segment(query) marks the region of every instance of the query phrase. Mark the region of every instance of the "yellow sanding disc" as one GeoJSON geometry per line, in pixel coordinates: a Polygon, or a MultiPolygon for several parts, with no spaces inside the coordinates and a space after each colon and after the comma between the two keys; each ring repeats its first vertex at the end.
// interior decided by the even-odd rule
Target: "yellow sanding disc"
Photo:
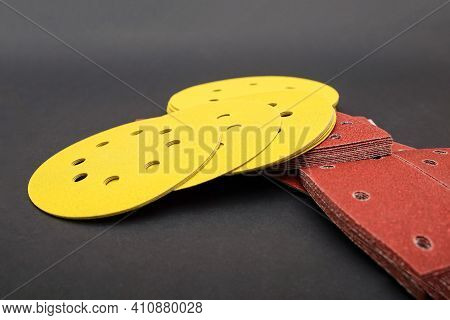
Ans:
{"type": "MultiPolygon", "coordinates": [[[[176,189],[183,189],[197,185],[228,173],[253,159],[266,149],[279,133],[282,120],[277,109],[263,101],[234,100],[219,102],[213,106],[207,105],[189,109],[196,110],[189,122],[201,121],[203,110],[217,110],[217,124],[221,126],[222,140],[220,147],[209,162],[194,176],[176,189]]],[[[179,111],[173,114],[178,115],[179,111]]]]}
{"type": "MultiPolygon", "coordinates": [[[[254,102],[260,102],[262,106],[271,106],[283,120],[281,132],[266,150],[244,165],[234,170],[233,173],[240,173],[269,167],[288,160],[306,152],[322,142],[330,133],[334,127],[336,119],[335,111],[333,107],[336,102],[338,97],[336,92],[333,98],[313,94],[307,97],[302,96],[304,92],[298,89],[280,91],[262,92],[243,97],[229,98],[221,100],[233,103],[241,103],[246,100],[254,102]]],[[[215,104],[210,103],[190,107],[198,109],[212,108],[215,104]]],[[[173,106],[170,110],[174,110],[173,106]]]]}
{"type": "Polygon", "coordinates": [[[167,111],[170,112],[184,110],[193,106],[206,104],[214,104],[225,99],[245,96],[274,91],[281,91],[290,92],[296,97],[296,101],[302,101],[311,97],[320,98],[327,103],[335,107],[339,101],[339,96],[336,90],[329,86],[319,82],[307,79],[293,77],[279,76],[258,76],[254,77],[246,77],[223,80],[202,84],[187,88],[178,92],[171,97],[168,103],[167,111]]]}
{"type": "Polygon", "coordinates": [[[28,191],[32,202],[44,211],[57,216],[76,219],[96,218],[110,216],[138,208],[157,199],[180,186],[187,187],[215,178],[243,165],[264,150],[277,135],[281,125],[281,119],[273,120],[279,114],[270,106],[263,106],[263,102],[239,101],[237,102],[221,102],[213,107],[197,108],[178,112],[172,115],[138,121],[111,129],[97,134],[72,145],[53,156],[38,168],[30,180],[28,191]],[[219,149],[219,157],[214,157],[219,149]]]}
{"type": "Polygon", "coordinates": [[[159,198],[183,183],[204,166],[211,158],[220,146],[221,136],[219,128],[212,126],[218,114],[215,110],[204,110],[200,113],[204,123],[196,122],[187,124],[192,116],[192,111],[178,112],[175,119],[169,115],[130,123],[99,133],[72,145],[61,151],[42,164],[31,177],[28,187],[29,197],[35,205],[47,213],[61,217],[77,219],[96,218],[114,215],[138,208],[159,198]],[[204,124],[210,122],[208,134],[200,136],[204,124]]]}
{"type": "MultiPolygon", "coordinates": [[[[311,149],[326,139],[334,127],[336,119],[335,108],[320,96],[314,96],[297,103],[291,92],[270,92],[257,94],[245,97],[245,99],[249,99],[271,105],[278,109],[279,115],[283,120],[281,130],[277,137],[266,150],[250,161],[243,166],[233,171],[233,173],[238,173],[260,169],[275,165],[293,158],[311,149]]],[[[241,100],[241,98],[235,98],[228,101],[237,100],[241,100]]]]}
{"type": "Polygon", "coordinates": [[[281,113],[288,114],[292,118],[288,120],[284,119],[282,129],[277,137],[268,148],[255,158],[239,168],[235,169],[232,173],[235,174],[263,169],[272,167],[296,157],[314,148],[326,139],[333,130],[336,122],[336,117],[334,112],[324,132],[319,133],[316,129],[312,129],[307,123],[316,123],[318,129],[320,125],[325,126],[325,119],[320,117],[315,117],[317,114],[309,114],[313,109],[299,110],[290,109],[291,111],[281,113]],[[291,126],[296,123],[303,123],[298,126],[304,130],[291,126]],[[304,121],[303,116],[307,116],[308,121],[304,121]]]}

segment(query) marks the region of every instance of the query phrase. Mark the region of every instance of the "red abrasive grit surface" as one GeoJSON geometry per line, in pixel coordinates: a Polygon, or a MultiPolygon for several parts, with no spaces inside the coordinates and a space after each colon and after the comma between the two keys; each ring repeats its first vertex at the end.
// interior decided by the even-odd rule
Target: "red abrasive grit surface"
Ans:
{"type": "Polygon", "coordinates": [[[337,112],[336,126],[328,138],[313,150],[322,150],[328,148],[333,148],[339,146],[344,146],[356,143],[370,142],[382,139],[390,139],[391,137],[387,132],[376,126],[374,126],[364,120],[358,119],[352,116],[343,113],[337,112]]]}
{"type": "Polygon", "coordinates": [[[292,159],[284,164],[284,167],[291,169],[294,168],[316,166],[342,162],[361,160],[376,157],[385,156],[391,153],[392,139],[390,135],[385,131],[378,127],[369,123],[367,119],[359,117],[354,117],[338,112],[336,124],[333,130],[327,139],[313,149],[304,154],[292,159]]]}
{"type": "MultiPolygon", "coordinates": [[[[449,167],[447,164],[450,160],[449,149],[445,148],[437,148],[433,149],[424,149],[412,151],[405,151],[396,153],[394,156],[406,162],[410,165],[415,167],[444,187],[448,189],[450,185],[450,172],[449,167]]],[[[450,270],[439,275],[427,277],[427,281],[431,283],[434,287],[438,287],[440,292],[443,292],[443,296],[450,297],[450,270]]],[[[447,220],[447,232],[450,233],[450,224],[447,220]]],[[[450,208],[447,213],[450,217],[450,208]]]]}
{"type": "Polygon", "coordinates": [[[357,244],[389,272],[416,297],[422,298],[425,290],[434,298],[450,298],[449,286],[450,270],[450,201],[448,185],[450,163],[448,155],[449,149],[430,149],[405,151],[377,159],[336,164],[327,168],[315,167],[301,170],[302,182],[308,192],[338,226],[357,244]],[[422,162],[424,158],[436,161],[437,165],[422,162]],[[429,158],[432,153],[435,157],[429,158]]]}
{"type": "Polygon", "coordinates": [[[415,150],[415,148],[402,144],[399,143],[394,141],[392,147],[392,152],[397,152],[411,150],[415,150]]]}
{"type": "Polygon", "coordinates": [[[411,277],[404,272],[388,258],[384,256],[382,251],[377,249],[377,247],[367,242],[370,241],[362,236],[359,232],[348,227],[344,220],[340,220],[341,216],[337,214],[333,207],[331,207],[320,197],[320,192],[316,191],[314,185],[310,185],[307,181],[303,181],[312,195],[316,202],[333,222],[357,245],[381,266],[414,296],[419,299],[425,299],[428,295],[423,288],[421,281],[411,277]]]}
{"type": "Polygon", "coordinates": [[[423,149],[410,151],[410,150],[405,151],[394,154],[394,156],[406,162],[410,165],[415,167],[419,170],[440,182],[444,186],[448,188],[450,183],[450,172],[449,168],[447,164],[449,162],[450,156],[448,150],[450,149],[440,148],[442,149],[437,148],[435,149],[423,149]]]}
{"type": "Polygon", "coordinates": [[[390,135],[386,132],[370,123],[366,117],[355,117],[337,112],[337,118],[336,125],[331,133],[329,138],[308,152],[281,165],[280,167],[285,170],[291,170],[290,174],[282,175],[276,175],[269,173],[268,175],[280,182],[300,192],[307,193],[300,181],[299,175],[292,174],[292,171],[297,173],[297,168],[302,167],[329,165],[334,163],[354,161],[389,155],[391,151],[392,140],[390,135]]]}
{"type": "MultiPolygon", "coordinates": [[[[306,190],[303,186],[301,182],[301,178],[300,175],[296,175],[291,173],[284,175],[273,175],[269,174],[269,176],[273,177],[273,178],[287,186],[303,193],[308,194],[306,190]]],[[[392,152],[397,152],[401,151],[414,150],[414,148],[399,143],[394,141],[392,145],[392,152]]],[[[365,119],[364,117],[357,117],[355,118],[360,118],[365,119]]],[[[372,157],[380,157],[376,155],[372,157]]],[[[329,165],[331,164],[326,164],[323,166],[329,165]]],[[[349,158],[344,156],[345,158],[347,159],[349,158]]]]}

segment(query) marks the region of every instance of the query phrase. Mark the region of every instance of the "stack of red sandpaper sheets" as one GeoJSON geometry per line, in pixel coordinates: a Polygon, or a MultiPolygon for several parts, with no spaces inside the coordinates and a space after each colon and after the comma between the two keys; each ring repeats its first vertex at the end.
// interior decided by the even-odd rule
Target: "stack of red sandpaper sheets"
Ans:
{"type": "MultiPolygon", "coordinates": [[[[335,224],[356,244],[389,273],[416,298],[425,298],[429,296],[436,299],[450,299],[450,293],[450,160],[449,149],[445,148],[417,150],[398,143],[392,143],[392,154],[368,156],[362,153],[359,161],[333,163],[321,162],[317,165],[299,169],[300,176],[285,176],[278,179],[296,189],[309,194],[335,224]]],[[[337,126],[335,130],[338,134],[341,129],[337,126]]],[[[358,118],[369,123],[368,119],[358,118]]]]}
{"type": "Polygon", "coordinates": [[[385,131],[371,123],[368,119],[361,117],[354,117],[338,112],[335,127],[333,131],[327,139],[313,149],[283,164],[289,169],[303,168],[327,164],[327,165],[336,163],[360,160],[375,157],[387,155],[391,153],[392,137],[385,131]]]}
{"type": "Polygon", "coordinates": [[[300,170],[302,184],[308,193],[338,227],[355,243],[391,274],[412,294],[418,298],[425,298],[427,294],[436,299],[450,298],[450,195],[448,186],[450,181],[450,163],[448,155],[450,149],[424,149],[395,152],[390,156],[374,159],[335,164],[325,169],[321,167],[313,167],[300,170]]]}
{"type": "Polygon", "coordinates": [[[301,192],[306,193],[298,177],[298,169],[307,167],[331,165],[335,163],[361,160],[380,157],[390,155],[393,148],[397,146],[404,148],[409,148],[400,144],[393,142],[391,135],[384,130],[376,126],[372,120],[359,116],[351,116],[343,113],[337,112],[336,124],[333,130],[327,139],[313,149],[297,157],[279,165],[273,168],[266,173],[281,182],[301,192]]]}

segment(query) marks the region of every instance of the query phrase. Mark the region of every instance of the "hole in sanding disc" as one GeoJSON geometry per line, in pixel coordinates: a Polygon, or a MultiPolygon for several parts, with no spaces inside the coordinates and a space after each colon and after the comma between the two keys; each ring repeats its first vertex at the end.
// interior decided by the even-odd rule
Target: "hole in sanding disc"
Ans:
{"type": "Polygon", "coordinates": [[[431,249],[432,245],[431,241],[426,237],[424,236],[416,236],[414,240],[416,246],[424,250],[428,250],[431,249]]]}
{"type": "Polygon", "coordinates": [[[221,115],[220,115],[216,118],[219,119],[223,117],[227,117],[231,115],[229,114],[223,114],[221,115]]]}
{"type": "Polygon", "coordinates": [[[107,141],[103,141],[105,142],[102,142],[96,145],[96,147],[102,147],[108,144],[110,142],[107,141]]]}
{"type": "Polygon", "coordinates": [[[160,131],[160,134],[164,134],[168,133],[172,131],[172,129],[168,128],[166,129],[162,129],[164,130],[160,131]]]}
{"type": "Polygon", "coordinates": [[[341,137],[339,134],[335,133],[333,135],[332,133],[329,137],[329,139],[340,139],[341,137]]]}
{"type": "Polygon", "coordinates": [[[232,125],[228,127],[227,126],[227,130],[229,130],[233,128],[239,127],[243,126],[240,124],[236,124],[232,125]]]}
{"type": "Polygon", "coordinates": [[[367,201],[370,197],[371,196],[367,193],[363,191],[358,191],[354,192],[352,196],[356,199],[360,201],[367,201]]]}
{"type": "Polygon", "coordinates": [[[112,177],[108,177],[104,182],[106,186],[107,185],[114,181],[118,181],[119,180],[119,176],[110,176],[112,177]]]}
{"type": "Polygon", "coordinates": [[[169,142],[165,145],[168,147],[171,147],[169,146],[180,144],[180,140],[174,140],[169,142]]]}
{"type": "Polygon", "coordinates": [[[160,163],[160,162],[156,160],[155,161],[151,161],[147,163],[146,162],[145,169],[148,169],[153,166],[161,164],[160,163]]]}
{"type": "Polygon", "coordinates": [[[83,180],[87,177],[87,173],[83,173],[76,175],[73,179],[74,182],[78,182],[83,180]]]}
{"type": "Polygon", "coordinates": [[[138,135],[144,131],[142,130],[138,130],[131,133],[131,135],[134,135],[132,136],[137,135],[138,135]]]}
{"type": "Polygon", "coordinates": [[[429,165],[436,166],[438,164],[437,161],[430,159],[426,159],[422,161],[424,163],[429,165]]]}
{"type": "Polygon", "coordinates": [[[282,117],[288,117],[292,115],[294,113],[290,111],[283,111],[285,112],[281,112],[280,115],[282,117]]]}
{"type": "Polygon", "coordinates": [[[79,158],[81,159],[78,159],[72,162],[72,165],[75,166],[80,164],[84,162],[86,160],[83,158],[79,158]]]}

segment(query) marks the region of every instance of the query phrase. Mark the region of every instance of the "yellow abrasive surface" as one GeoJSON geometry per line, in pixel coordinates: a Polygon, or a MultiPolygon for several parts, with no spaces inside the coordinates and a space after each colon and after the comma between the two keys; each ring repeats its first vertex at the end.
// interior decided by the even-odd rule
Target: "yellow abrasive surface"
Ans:
{"type": "MultiPolygon", "coordinates": [[[[305,97],[304,92],[298,89],[280,91],[264,92],[248,95],[244,97],[228,98],[221,100],[226,102],[239,103],[243,100],[261,103],[264,109],[268,106],[272,107],[282,119],[282,130],[269,147],[252,160],[248,162],[244,165],[234,170],[233,173],[238,173],[260,169],[274,165],[288,160],[308,151],[323,141],[327,137],[334,127],[336,119],[335,111],[333,105],[337,102],[338,96],[335,94],[333,99],[318,95],[313,94],[309,96],[305,97]]],[[[213,107],[221,101],[213,103],[190,107],[200,110],[213,107]]],[[[268,121],[267,125],[272,124],[268,121]]]]}
{"type": "MultiPolygon", "coordinates": [[[[293,129],[288,125],[281,130],[278,137],[274,140],[270,146],[259,155],[244,165],[232,171],[232,173],[235,174],[251,171],[259,170],[277,165],[294,158],[314,148],[326,139],[333,130],[336,120],[335,114],[333,115],[324,132],[314,138],[315,135],[314,130],[308,129],[308,126],[301,126],[304,130],[293,129]],[[283,130],[287,129],[289,133],[283,134],[283,130]],[[307,140],[310,143],[306,144],[307,140]],[[300,134],[300,136],[295,135],[300,134]]],[[[319,124],[323,119],[317,119],[319,124]]],[[[283,124],[288,121],[283,119],[283,124]]]]}
{"type": "Polygon", "coordinates": [[[138,208],[159,198],[183,183],[198,171],[208,162],[220,146],[221,136],[219,129],[213,124],[219,112],[212,110],[203,110],[200,116],[204,121],[188,122],[193,116],[191,111],[177,111],[176,119],[170,115],[134,122],[104,131],[71,145],[50,158],[37,169],[31,178],[28,187],[29,197],[35,205],[47,213],[61,217],[76,219],[96,218],[114,215],[138,208]],[[208,121],[208,134],[201,135],[206,121],[208,121]]]}
{"type": "Polygon", "coordinates": [[[233,173],[238,173],[260,169],[278,164],[289,160],[311,149],[326,139],[334,127],[336,119],[335,110],[332,105],[320,97],[312,96],[308,99],[298,102],[294,102],[291,93],[283,92],[275,92],[273,93],[263,93],[248,97],[253,101],[259,101],[273,105],[277,108],[282,119],[282,127],[280,132],[276,138],[266,150],[250,161],[241,167],[233,171],[233,173]]]}
{"type": "MultiPolygon", "coordinates": [[[[254,101],[234,99],[229,101],[219,102],[213,106],[207,105],[189,109],[197,111],[191,115],[197,116],[197,119],[190,119],[189,122],[201,121],[202,114],[204,110],[217,110],[217,120],[216,124],[220,126],[222,134],[222,141],[221,146],[209,162],[194,176],[183,184],[178,189],[188,188],[213,179],[230,172],[256,157],[267,148],[270,144],[278,135],[282,121],[278,109],[266,104],[264,101],[254,101]]],[[[182,111],[172,114],[176,116],[182,111]]]]}
{"type": "Polygon", "coordinates": [[[296,96],[297,101],[306,100],[312,97],[320,98],[335,107],[339,101],[339,96],[336,90],[329,86],[319,82],[307,79],[294,77],[278,76],[257,76],[255,77],[246,77],[223,80],[202,84],[187,88],[178,92],[171,97],[168,103],[167,111],[170,112],[183,110],[197,105],[210,104],[214,104],[225,99],[245,96],[274,91],[281,91],[290,92],[296,96]]]}

